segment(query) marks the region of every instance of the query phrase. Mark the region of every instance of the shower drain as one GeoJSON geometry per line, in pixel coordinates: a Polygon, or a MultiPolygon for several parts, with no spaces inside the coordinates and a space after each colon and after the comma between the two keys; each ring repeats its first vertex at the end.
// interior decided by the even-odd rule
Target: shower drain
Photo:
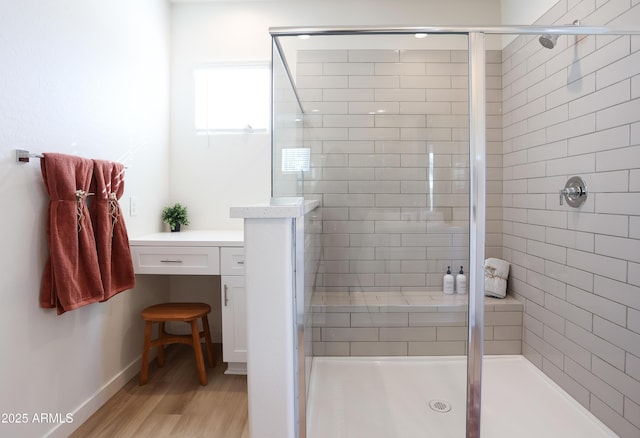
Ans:
{"type": "Polygon", "coordinates": [[[434,411],[441,413],[445,413],[450,411],[451,410],[451,406],[448,401],[440,400],[436,400],[438,399],[434,400],[429,401],[429,407],[434,411]]]}

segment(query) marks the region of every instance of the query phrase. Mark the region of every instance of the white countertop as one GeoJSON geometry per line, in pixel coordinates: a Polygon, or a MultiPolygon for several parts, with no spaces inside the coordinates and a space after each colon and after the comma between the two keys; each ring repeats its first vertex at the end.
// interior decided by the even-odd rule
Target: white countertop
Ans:
{"type": "Polygon", "coordinates": [[[233,246],[242,247],[244,244],[244,230],[187,230],[189,231],[171,232],[164,232],[156,233],[130,238],[129,242],[131,246],[233,246]]]}
{"type": "Polygon", "coordinates": [[[300,217],[319,206],[318,200],[305,200],[302,198],[292,197],[290,198],[274,198],[267,204],[260,204],[247,206],[231,207],[230,212],[230,217],[235,218],[277,218],[300,217]]]}

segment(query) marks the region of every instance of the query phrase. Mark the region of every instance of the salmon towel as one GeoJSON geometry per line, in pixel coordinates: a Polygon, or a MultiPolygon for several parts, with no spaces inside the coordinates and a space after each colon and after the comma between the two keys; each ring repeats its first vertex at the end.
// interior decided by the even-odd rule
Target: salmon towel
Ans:
{"type": "Polygon", "coordinates": [[[49,250],[49,255],[43,274],[40,295],[40,306],[46,308],[56,308],[58,314],[101,300],[104,296],[93,229],[87,205],[94,161],[74,156],[52,153],[46,153],[41,161],[42,176],[50,199],[48,207],[47,235],[49,250]]]}
{"type": "Polygon", "coordinates": [[[135,285],[135,277],[127,232],[124,220],[118,201],[124,193],[124,166],[119,163],[101,160],[93,160],[93,167],[94,177],[91,191],[96,193],[90,205],[91,217],[93,224],[104,294],[102,301],[106,301],[118,293],[128,289],[132,289],[135,285]]]}

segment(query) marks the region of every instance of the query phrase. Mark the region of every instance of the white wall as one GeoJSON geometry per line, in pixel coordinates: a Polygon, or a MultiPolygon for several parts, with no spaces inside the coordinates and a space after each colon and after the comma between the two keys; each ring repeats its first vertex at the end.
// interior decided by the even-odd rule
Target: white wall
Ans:
{"type": "Polygon", "coordinates": [[[269,60],[271,56],[271,39],[267,28],[278,26],[375,25],[406,25],[410,26],[484,24],[497,24],[500,19],[500,2],[496,0],[479,2],[470,0],[458,0],[443,2],[438,0],[420,1],[374,1],[355,0],[346,2],[342,1],[301,2],[285,1],[190,3],[174,3],[172,13],[172,40],[171,149],[171,200],[186,204],[191,212],[191,228],[242,229],[242,220],[228,218],[229,207],[267,201],[270,195],[270,166],[271,156],[269,135],[260,134],[210,137],[196,136],[193,127],[193,92],[192,69],[194,64],[201,62],[239,60],[269,60]]]}
{"type": "Polygon", "coordinates": [[[3,64],[0,76],[0,196],[2,202],[0,264],[2,270],[0,285],[3,301],[0,311],[2,366],[0,377],[0,413],[28,413],[30,425],[0,425],[0,436],[44,436],[58,424],[31,424],[32,415],[38,413],[74,413],[73,423],[60,426],[56,435],[65,436],[138,370],[135,360],[140,356],[142,331],[139,310],[147,303],[167,295],[166,286],[151,278],[138,278],[137,290],[124,292],[105,303],[95,304],[58,316],[55,310],[38,308],[40,278],[46,255],[45,217],[48,199],[42,181],[38,158],[27,164],[15,163],[15,147],[38,152],[57,152],[122,161],[128,166],[124,204],[131,194],[139,198],[139,215],[131,218],[124,208],[129,234],[133,236],[160,229],[159,210],[168,197],[169,9],[164,0],[62,0],[54,2],[46,0],[2,1],[0,8],[0,58],[3,64]]]}
{"type": "MultiPolygon", "coordinates": [[[[531,25],[541,16],[557,3],[559,0],[538,0],[534,1],[528,0],[501,0],[501,24],[510,25],[531,25]]],[[[552,24],[542,22],[538,24],[552,24]]]]}

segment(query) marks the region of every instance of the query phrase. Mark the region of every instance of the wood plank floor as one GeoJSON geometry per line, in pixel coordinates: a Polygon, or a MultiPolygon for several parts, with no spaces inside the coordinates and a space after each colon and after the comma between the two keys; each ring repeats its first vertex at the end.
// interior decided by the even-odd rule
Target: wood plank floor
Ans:
{"type": "Polygon", "coordinates": [[[188,345],[174,344],[166,347],[165,366],[158,369],[155,360],[151,363],[148,383],[144,386],[138,386],[138,375],[130,381],[72,434],[70,438],[134,437],[235,438],[249,438],[248,424],[247,383],[246,376],[228,375],[223,374],[226,367],[221,361],[221,344],[215,344],[216,367],[208,369],[208,383],[205,387],[199,384],[192,348],[188,345]]]}

